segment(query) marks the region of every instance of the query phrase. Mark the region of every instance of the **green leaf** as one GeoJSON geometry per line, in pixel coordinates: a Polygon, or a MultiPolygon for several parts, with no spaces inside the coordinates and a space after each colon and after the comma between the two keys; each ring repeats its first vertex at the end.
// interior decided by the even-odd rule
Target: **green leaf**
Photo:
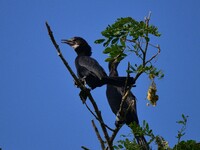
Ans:
{"type": "Polygon", "coordinates": [[[184,121],[177,121],[178,124],[184,124],[184,121]]]}
{"type": "Polygon", "coordinates": [[[185,123],[186,121],[187,123],[187,120],[188,116],[186,116],[183,114],[182,113],[182,117],[185,123]]]}
{"type": "Polygon", "coordinates": [[[112,61],[114,59],[112,58],[108,57],[110,58],[106,58],[105,61],[108,62],[112,61]]]}
{"type": "Polygon", "coordinates": [[[100,44],[104,42],[106,40],[104,39],[99,39],[94,42],[96,44],[100,44]]]}
{"type": "Polygon", "coordinates": [[[113,50],[109,47],[108,47],[102,52],[105,54],[107,54],[111,52],[113,50]]]}
{"type": "Polygon", "coordinates": [[[200,148],[200,144],[194,140],[190,140],[186,141],[182,141],[173,147],[173,150],[199,150],[200,148]]]}
{"type": "Polygon", "coordinates": [[[126,47],[126,44],[124,38],[120,38],[120,42],[123,47],[126,47]]]}
{"type": "Polygon", "coordinates": [[[116,44],[118,42],[119,38],[114,38],[111,43],[112,44],[116,44]]]}
{"type": "Polygon", "coordinates": [[[124,147],[120,144],[117,146],[122,149],[124,147]]]}

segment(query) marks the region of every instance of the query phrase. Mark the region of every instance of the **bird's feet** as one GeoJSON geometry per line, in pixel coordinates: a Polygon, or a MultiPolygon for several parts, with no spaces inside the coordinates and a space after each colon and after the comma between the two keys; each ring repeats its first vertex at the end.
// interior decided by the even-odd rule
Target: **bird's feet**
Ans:
{"type": "MultiPolygon", "coordinates": [[[[79,81],[81,84],[85,86],[86,84],[86,79],[85,81],[86,77],[82,77],[84,78],[80,78],[79,81]]],[[[80,87],[79,83],[77,83],[74,79],[74,84],[78,89],[80,87]]]]}
{"type": "Polygon", "coordinates": [[[84,105],[84,103],[85,103],[88,96],[88,93],[91,91],[89,90],[91,89],[85,88],[85,90],[81,90],[79,94],[80,97],[84,105]]]}

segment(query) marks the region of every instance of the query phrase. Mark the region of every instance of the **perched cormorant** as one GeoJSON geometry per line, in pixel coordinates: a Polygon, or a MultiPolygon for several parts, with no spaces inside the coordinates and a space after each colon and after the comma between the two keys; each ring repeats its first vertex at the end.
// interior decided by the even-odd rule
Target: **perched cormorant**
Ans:
{"type": "MultiPolygon", "coordinates": [[[[91,53],[91,48],[89,45],[83,38],[79,37],[73,37],[73,38],[66,40],[62,40],[62,43],[65,43],[69,45],[74,49],[77,54],[77,56],[75,60],[75,65],[77,70],[77,74],[80,79],[84,79],[89,87],[91,87],[91,89],[93,89],[97,87],[100,87],[105,84],[109,84],[117,86],[124,86],[126,82],[126,77],[108,77],[105,71],[95,59],[91,57],[92,51],[91,53]]],[[[133,78],[129,78],[127,84],[128,85],[132,85],[134,81],[133,78]]]]}
{"type": "MultiPolygon", "coordinates": [[[[135,125],[136,123],[139,127],[139,122],[137,113],[136,104],[136,98],[132,92],[130,91],[126,99],[122,108],[122,114],[119,114],[120,105],[122,101],[122,98],[124,94],[124,90],[125,90],[123,86],[122,87],[118,87],[111,85],[108,84],[107,86],[106,93],[107,98],[112,111],[116,116],[116,126],[122,125],[125,123],[129,126],[130,124],[135,122],[135,125]]],[[[109,77],[118,77],[118,73],[117,69],[119,62],[111,61],[113,62],[109,62],[109,77]]],[[[142,146],[144,150],[149,150],[148,145],[144,136],[136,136],[135,134],[136,141],[137,139],[138,144],[142,146]]]]}

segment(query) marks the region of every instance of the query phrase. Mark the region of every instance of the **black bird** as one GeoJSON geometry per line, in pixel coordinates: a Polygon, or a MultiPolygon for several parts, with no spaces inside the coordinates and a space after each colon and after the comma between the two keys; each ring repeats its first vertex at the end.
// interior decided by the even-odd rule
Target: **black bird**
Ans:
{"type": "MultiPolygon", "coordinates": [[[[135,122],[139,127],[139,122],[137,113],[136,104],[136,98],[132,92],[129,92],[129,95],[128,95],[122,108],[122,114],[125,116],[121,116],[121,114],[119,114],[120,105],[122,101],[122,97],[124,94],[124,87],[118,87],[107,84],[106,94],[107,98],[112,111],[116,116],[116,126],[121,125],[122,125],[125,123],[129,126],[130,124],[135,122]]],[[[117,69],[119,62],[115,62],[113,61],[109,63],[109,77],[118,77],[118,73],[117,69]]],[[[149,149],[146,141],[144,137],[145,136],[135,136],[136,140],[137,140],[138,144],[142,146],[144,150],[148,150],[149,149]]]]}
{"type": "MultiPolygon", "coordinates": [[[[65,43],[69,45],[76,51],[77,55],[76,59],[75,60],[75,65],[77,70],[77,74],[79,78],[85,80],[88,85],[92,89],[97,88],[95,87],[100,87],[105,84],[111,84],[117,86],[124,86],[126,82],[126,77],[108,77],[105,71],[104,70],[97,61],[93,58],[91,56],[92,53],[91,48],[89,45],[83,38],[79,37],[73,37],[73,38],[66,40],[62,40],[62,43],[65,43]]],[[[128,78],[127,86],[128,85],[132,85],[134,81],[133,78],[128,78]]]]}

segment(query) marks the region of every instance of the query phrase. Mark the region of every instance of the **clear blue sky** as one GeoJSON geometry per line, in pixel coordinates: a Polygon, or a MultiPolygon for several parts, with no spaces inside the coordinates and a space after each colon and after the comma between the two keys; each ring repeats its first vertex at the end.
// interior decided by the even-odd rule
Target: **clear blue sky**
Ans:
{"type": "MultiPolygon", "coordinates": [[[[157,62],[157,66],[165,71],[165,78],[157,82],[158,86],[158,93],[160,97],[157,107],[147,107],[145,98],[148,87],[150,83],[145,75],[139,80],[137,86],[133,91],[137,97],[138,101],[138,114],[141,122],[144,119],[148,121],[155,134],[160,134],[169,142],[170,146],[174,145],[176,141],[175,135],[180,127],[175,122],[181,118],[181,114],[189,115],[188,125],[184,139],[194,139],[200,142],[200,134],[199,130],[200,124],[200,101],[199,97],[200,73],[200,67],[198,67],[200,62],[200,16],[200,0],[195,0],[191,1],[185,0],[170,0],[166,1],[154,0],[132,0],[122,1],[116,0],[86,1],[78,0],[74,1],[68,0],[1,0],[0,3],[0,72],[0,146],[5,150],[62,150],[70,149],[77,150],[83,145],[92,149],[101,149],[91,125],[91,120],[93,117],[82,104],[78,96],[79,91],[73,84],[73,80],[57,55],[55,50],[49,38],[45,25],[45,21],[48,21],[61,48],[64,55],[75,72],[74,62],[75,54],[71,48],[65,45],[60,44],[60,40],[64,38],[69,38],[73,36],[82,36],[89,42],[93,49],[93,55],[105,69],[108,73],[107,65],[104,61],[106,55],[102,54],[103,47],[94,44],[94,40],[102,37],[100,33],[108,24],[112,24],[117,18],[130,16],[138,20],[143,20],[144,16],[150,11],[152,11],[151,23],[157,26],[162,34],[162,37],[157,40],[155,44],[160,44],[162,51],[157,62]]],[[[92,92],[92,93],[97,102],[108,125],[114,127],[115,116],[112,113],[108,105],[105,95],[105,86],[92,92]]],[[[128,134],[130,131],[128,127],[124,126],[119,134],[128,134]]],[[[123,76],[125,68],[121,64],[119,72],[123,76]]]]}

